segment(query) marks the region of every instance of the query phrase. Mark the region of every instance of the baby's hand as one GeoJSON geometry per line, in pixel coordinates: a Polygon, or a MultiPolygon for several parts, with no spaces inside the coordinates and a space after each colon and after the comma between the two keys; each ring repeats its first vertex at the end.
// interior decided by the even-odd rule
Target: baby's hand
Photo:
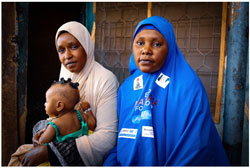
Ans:
{"type": "Polygon", "coordinates": [[[40,136],[44,133],[45,129],[40,130],[38,133],[35,134],[32,140],[35,147],[36,146],[41,144],[39,141],[40,136]]]}

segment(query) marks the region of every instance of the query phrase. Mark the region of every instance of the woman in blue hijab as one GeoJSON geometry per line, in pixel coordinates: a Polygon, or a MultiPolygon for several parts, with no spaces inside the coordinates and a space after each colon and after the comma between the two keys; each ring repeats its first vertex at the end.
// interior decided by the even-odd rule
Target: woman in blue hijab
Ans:
{"type": "Polygon", "coordinates": [[[131,56],[129,67],[131,76],[126,79],[119,89],[117,106],[119,122],[117,145],[109,154],[106,159],[104,165],[109,166],[227,166],[229,163],[211,116],[209,106],[208,97],[200,79],[188,64],[177,45],[173,28],[170,22],[163,18],[158,16],[153,16],[140,22],[135,30],[133,42],[133,52],[131,56]]]}

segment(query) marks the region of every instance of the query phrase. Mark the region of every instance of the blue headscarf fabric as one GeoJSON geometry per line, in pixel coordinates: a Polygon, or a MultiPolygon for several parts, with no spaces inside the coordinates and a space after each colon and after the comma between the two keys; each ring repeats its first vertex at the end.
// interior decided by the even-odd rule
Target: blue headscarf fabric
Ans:
{"type": "Polygon", "coordinates": [[[139,28],[138,29],[135,33],[134,36],[133,41],[134,39],[139,32],[141,32],[141,31],[146,29],[147,30],[155,30],[159,32],[159,30],[154,26],[150,24],[148,25],[144,25],[139,28]]]}
{"type": "Polygon", "coordinates": [[[135,63],[133,53],[132,53],[129,65],[131,76],[127,78],[120,88],[118,94],[118,102],[117,106],[119,122],[117,145],[106,158],[104,165],[109,166],[113,165],[120,166],[227,166],[229,163],[211,116],[209,106],[208,97],[200,79],[188,64],[177,45],[173,28],[170,22],[163,18],[158,16],[154,16],[141,21],[138,25],[134,34],[136,35],[139,29],[144,25],[151,24],[163,35],[167,42],[168,46],[168,51],[167,58],[164,65],[159,71],[152,73],[142,73],[135,63]]]}

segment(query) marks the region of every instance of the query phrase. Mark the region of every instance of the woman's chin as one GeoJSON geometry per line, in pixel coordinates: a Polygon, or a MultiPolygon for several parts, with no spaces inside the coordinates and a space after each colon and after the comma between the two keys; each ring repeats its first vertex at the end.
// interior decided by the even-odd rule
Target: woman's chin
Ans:
{"type": "Polygon", "coordinates": [[[72,73],[79,73],[81,71],[79,70],[71,69],[67,69],[72,73]]]}
{"type": "Polygon", "coordinates": [[[65,66],[66,69],[72,73],[79,73],[82,69],[82,68],[75,66],[65,66]]]}
{"type": "Polygon", "coordinates": [[[137,68],[139,68],[141,72],[146,73],[153,73],[158,71],[162,68],[158,68],[154,66],[144,66],[146,65],[142,66],[142,65],[137,68]]]}
{"type": "Polygon", "coordinates": [[[142,67],[138,68],[142,71],[140,72],[147,73],[152,73],[153,70],[152,69],[147,67],[148,68],[143,67],[142,69],[142,67]]]}
{"type": "Polygon", "coordinates": [[[75,67],[67,66],[66,65],[66,69],[72,73],[77,73],[77,71],[75,67]]]}

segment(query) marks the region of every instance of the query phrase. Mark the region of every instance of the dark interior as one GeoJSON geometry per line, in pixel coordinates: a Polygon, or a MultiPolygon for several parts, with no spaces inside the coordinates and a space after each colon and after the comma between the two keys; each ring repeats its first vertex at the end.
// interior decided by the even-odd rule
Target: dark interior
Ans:
{"type": "Polygon", "coordinates": [[[27,102],[28,103],[27,110],[28,112],[26,130],[26,143],[32,143],[32,128],[39,120],[47,118],[44,105],[45,101],[45,95],[46,91],[54,80],[57,80],[59,77],[60,68],[60,64],[57,53],[55,47],[55,35],[58,28],[63,24],[69,21],[82,21],[84,17],[83,15],[85,6],[85,3],[79,3],[77,2],[73,3],[59,2],[61,3],[49,2],[34,2],[29,4],[28,38],[28,71],[27,102]]]}

